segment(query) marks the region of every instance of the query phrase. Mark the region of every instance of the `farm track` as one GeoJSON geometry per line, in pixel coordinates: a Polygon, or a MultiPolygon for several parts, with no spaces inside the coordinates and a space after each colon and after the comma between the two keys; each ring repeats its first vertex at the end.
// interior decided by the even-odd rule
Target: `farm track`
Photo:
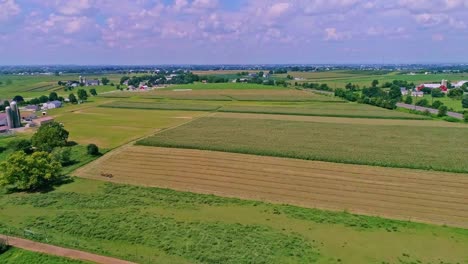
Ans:
{"type": "Polygon", "coordinates": [[[113,174],[113,178],[108,180],[115,182],[170,188],[178,190],[214,194],[223,196],[253,199],[310,207],[337,210],[348,210],[352,212],[398,219],[468,227],[468,175],[414,170],[385,168],[267,157],[208,151],[132,146],[128,146],[125,150],[112,153],[97,161],[77,171],[77,176],[103,180],[101,172],[113,174]]]}
{"type": "Polygon", "coordinates": [[[415,127],[413,126],[430,127],[453,127],[468,128],[467,124],[459,123],[452,123],[443,121],[425,120],[416,120],[394,119],[379,119],[375,118],[345,117],[321,116],[293,115],[279,114],[248,113],[234,112],[218,112],[212,117],[225,118],[259,119],[282,120],[290,121],[313,122],[328,123],[351,124],[376,125],[391,126],[408,126],[415,127]]]}
{"type": "Polygon", "coordinates": [[[72,259],[85,261],[94,263],[107,264],[136,264],[133,262],[127,261],[110,257],[95,254],[83,251],[61,247],[47,244],[10,236],[0,235],[0,239],[3,239],[8,242],[8,244],[14,247],[20,248],[31,251],[51,255],[72,259]]]}

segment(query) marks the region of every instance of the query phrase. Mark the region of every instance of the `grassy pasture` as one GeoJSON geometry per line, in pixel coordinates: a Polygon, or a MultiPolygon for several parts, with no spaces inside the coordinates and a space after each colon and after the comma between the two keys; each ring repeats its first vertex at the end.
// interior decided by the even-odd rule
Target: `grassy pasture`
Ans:
{"type": "Polygon", "coordinates": [[[277,102],[235,101],[225,102],[213,101],[196,101],[164,100],[160,101],[152,100],[133,99],[124,101],[115,101],[101,105],[101,107],[114,108],[158,110],[177,110],[200,111],[213,111],[243,113],[276,114],[289,115],[316,116],[346,117],[359,118],[396,119],[421,120],[428,119],[428,117],[415,115],[396,111],[392,111],[368,105],[351,103],[339,102],[334,103],[330,102],[277,102]]]}
{"type": "Polygon", "coordinates": [[[413,98],[413,104],[423,99],[427,99],[430,104],[434,101],[440,101],[446,106],[450,109],[451,108],[455,111],[461,112],[460,111],[466,110],[466,109],[462,107],[462,105],[461,100],[449,98],[449,97],[436,98],[432,98],[431,95],[426,95],[422,98],[413,98]]]}
{"type": "Polygon", "coordinates": [[[11,248],[6,252],[0,255],[0,263],[7,264],[30,264],[34,263],[61,264],[73,264],[88,263],[90,262],[85,262],[54,256],[39,253],[20,249],[16,248],[11,248]]]}
{"type": "Polygon", "coordinates": [[[320,95],[305,91],[293,89],[284,89],[273,89],[269,90],[261,89],[222,89],[190,90],[178,91],[163,89],[154,90],[149,92],[117,92],[105,94],[100,97],[107,98],[142,98],[188,100],[225,101],[248,101],[299,102],[310,102],[314,101],[329,102],[344,102],[341,99],[329,96],[320,95]]]}
{"type": "Polygon", "coordinates": [[[163,102],[133,101],[116,101],[111,103],[100,105],[101,107],[112,108],[136,109],[157,110],[173,110],[194,111],[215,111],[221,107],[221,106],[206,104],[201,104],[173,102],[163,102]]]}
{"type": "MultiPolygon", "coordinates": [[[[58,81],[78,80],[79,75],[69,75],[55,76],[43,75],[29,76],[7,75],[0,75],[0,82],[4,83],[0,87],[0,99],[10,99],[17,95],[21,95],[25,98],[29,98],[38,97],[42,95],[49,95],[50,92],[55,91],[61,96],[67,96],[72,92],[76,93],[76,91],[79,87],[75,88],[75,91],[69,91],[65,92],[62,87],[58,85],[58,81]],[[8,80],[12,83],[9,85],[6,84],[8,80]]],[[[85,76],[89,79],[100,79],[105,76],[109,78],[113,83],[118,84],[122,75],[110,74],[109,75],[95,76],[85,76]]],[[[88,90],[92,88],[96,89],[98,93],[113,91],[117,89],[112,86],[109,85],[105,86],[83,87],[83,89],[88,90]]]]}
{"type": "Polygon", "coordinates": [[[388,110],[367,105],[350,103],[327,103],[313,102],[315,103],[303,104],[292,107],[290,106],[256,106],[234,105],[226,105],[217,111],[224,112],[253,113],[276,114],[293,115],[316,116],[345,117],[368,118],[391,119],[429,119],[426,117],[418,116],[410,114],[388,110]]]}
{"type": "Polygon", "coordinates": [[[167,132],[163,132],[137,142],[142,145],[201,149],[284,157],[345,163],[434,170],[468,173],[468,164],[465,158],[468,154],[467,126],[459,127],[433,127],[424,130],[417,126],[391,126],[355,124],[346,124],[276,120],[245,119],[205,117],[167,132]]]}
{"type": "MultiPolygon", "coordinates": [[[[392,72],[384,74],[376,74],[364,71],[362,72],[338,71],[329,71],[327,72],[289,72],[287,73],[297,78],[302,78],[305,80],[297,81],[298,83],[306,82],[327,83],[331,88],[342,88],[349,82],[363,86],[370,86],[373,80],[378,80],[381,84],[385,82],[390,82],[394,80],[404,80],[415,83],[417,85],[426,82],[436,82],[440,83],[442,79],[445,79],[453,82],[463,80],[468,80],[468,73],[452,74],[417,74],[415,75],[401,74],[397,72],[392,72]]],[[[281,74],[273,76],[283,78],[288,74],[281,74]]],[[[292,83],[296,82],[294,79],[292,83]]]]}
{"type": "Polygon", "coordinates": [[[62,186],[54,191],[42,194],[0,194],[0,207],[5,214],[0,214],[0,232],[22,235],[25,228],[35,231],[37,235],[34,239],[60,245],[144,263],[383,263],[410,263],[420,261],[424,263],[443,261],[447,263],[463,263],[468,257],[466,249],[468,234],[466,230],[356,215],[342,212],[330,212],[284,205],[279,205],[153,188],[131,186],[81,179],[77,179],[74,183],[62,186]]]}
{"type": "Polygon", "coordinates": [[[63,123],[70,134],[70,139],[81,144],[88,144],[92,143],[96,144],[102,148],[113,148],[163,129],[178,125],[202,114],[201,112],[185,111],[162,111],[135,109],[127,109],[107,108],[83,105],[77,106],[71,110],[65,108],[54,111],[50,111],[57,121],[63,123]]]}

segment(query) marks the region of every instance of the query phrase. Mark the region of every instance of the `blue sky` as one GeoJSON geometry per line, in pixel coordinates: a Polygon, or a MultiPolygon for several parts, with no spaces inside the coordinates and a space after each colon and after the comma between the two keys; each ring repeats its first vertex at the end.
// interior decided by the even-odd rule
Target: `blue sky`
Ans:
{"type": "Polygon", "coordinates": [[[233,64],[282,63],[395,63],[452,62],[468,63],[468,0],[397,0],[393,1],[375,0],[258,0],[252,1],[242,0],[74,0],[0,0],[0,64],[214,64],[229,63],[233,64]]]}

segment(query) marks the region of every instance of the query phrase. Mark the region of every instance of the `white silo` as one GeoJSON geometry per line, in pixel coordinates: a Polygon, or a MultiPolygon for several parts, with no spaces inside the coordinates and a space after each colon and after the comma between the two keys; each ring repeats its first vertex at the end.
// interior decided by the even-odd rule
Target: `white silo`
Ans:
{"type": "Polygon", "coordinates": [[[21,127],[21,118],[20,114],[19,109],[16,102],[14,101],[13,100],[10,104],[11,110],[11,114],[13,127],[11,128],[16,128],[21,127]]]}
{"type": "Polygon", "coordinates": [[[14,128],[14,125],[12,116],[12,112],[11,107],[7,106],[9,107],[6,107],[5,109],[7,116],[7,126],[10,128],[14,128]]]}

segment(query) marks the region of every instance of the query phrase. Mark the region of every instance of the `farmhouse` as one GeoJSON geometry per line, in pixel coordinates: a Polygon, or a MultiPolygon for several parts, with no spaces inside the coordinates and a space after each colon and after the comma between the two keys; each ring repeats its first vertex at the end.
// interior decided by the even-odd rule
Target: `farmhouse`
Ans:
{"type": "Polygon", "coordinates": [[[85,82],[85,85],[88,86],[98,86],[100,85],[100,81],[96,79],[97,80],[89,80],[85,82]]]}
{"type": "Polygon", "coordinates": [[[452,84],[455,88],[459,88],[461,87],[466,83],[468,83],[468,81],[464,80],[466,81],[460,81],[452,84]]]}
{"type": "Polygon", "coordinates": [[[0,128],[1,126],[5,126],[9,125],[7,123],[7,114],[3,113],[0,113],[0,128]]]}
{"type": "Polygon", "coordinates": [[[415,90],[417,91],[412,91],[411,94],[412,97],[424,97],[424,93],[421,91],[419,91],[415,90]]]}
{"type": "Polygon", "coordinates": [[[43,110],[47,109],[51,109],[60,108],[62,106],[62,102],[55,100],[57,101],[53,101],[49,102],[43,104],[42,108],[43,110]]]}
{"type": "Polygon", "coordinates": [[[405,87],[400,87],[401,94],[404,96],[408,95],[409,92],[408,91],[405,87]]]}

